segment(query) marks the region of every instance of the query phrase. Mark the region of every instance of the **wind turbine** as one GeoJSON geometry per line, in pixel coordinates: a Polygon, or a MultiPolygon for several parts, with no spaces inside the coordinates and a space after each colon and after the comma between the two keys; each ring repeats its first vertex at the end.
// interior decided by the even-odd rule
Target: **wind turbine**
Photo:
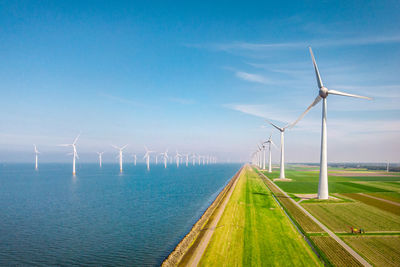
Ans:
{"type": "Polygon", "coordinates": [[[97,153],[99,157],[99,166],[102,167],[102,156],[104,152],[97,152],[97,153]]]}
{"type": "Polygon", "coordinates": [[[182,155],[185,157],[185,161],[186,167],[188,167],[189,157],[189,153],[182,155]]]}
{"type": "Polygon", "coordinates": [[[285,169],[284,164],[285,166],[284,155],[284,134],[285,130],[293,125],[289,124],[283,127],[279,127],[267,120],[266,121],[278,130],[280,131],[281,147],[280,167],[280,179],[286,179],[285,174],[285,169]]]}
{"type": "Polygon", "coordinates": [[[125,149],[127,147],[127,143],[126,145],[122,147],[118,147],[114,145],[111,145],[115,148],[119,150],[119,159],[120,171],[122,174],[123,170],[123,151],[122,153],[123,149],[125,149]]]}
{"type": "Polygon", "coordinates": [[[80,138],[80,133],[74,140],[72,144],[62,144],[58,146],[66,146],[64,147],[72,146],[73,150],[72,154],[73,156],[73,171],[72,173],[75,177],[76,173],[76,169],[75,167],[76,161],[76,159],[80,159],[79,158],[76,148],[76,144],[78,140],[79,136],[80,138]]]}
{"type": "Polygon", "coordinates": [[[192,153],[191,158],[192,156],[192,163],[194,167],[196,163],[196,157],[195,153],[192,153]]]}
{"type": "Polygon", "coordinates": [[[176,149],[176,153],[175,157],[177,168],[179,168],[180,158],[182,157],[181,153],[180,155],[176,149]]]}
{"type": "Polygon", "coordinates": [[[165,149],[167,150],[163,153],[160,153],[160,154],[163,158],[164,163],[164,167],[167,168],[168,153],[168,149],[165,149]]]}
{"type": "Polygon", "coordinates": [[[135,154],[133,154],[134,164],[135,167],[136,165],[137,159],[137,155],[135,154]]]}
{"type": "Polygon", "coordinates": [[[145,146],[144,147],[146,151],[146,152],[143,158],[146,159],[147,169],[148,170],[150,170],[150,153],[153,153],[154,151],[147,150],[149,149],[145,146]]]}
{"type": "Polygon", "coordinates": [[[269,151],[268,168],[268,172],[271,173],[272,171],[272,160],[271,145],[274,145],[276,148],[276,146],[272,140],[271,138],[272,136],[272,134],[271,134],[268,140],[263,143],[267,143],[269,147],[269,151]]]}
{"type": "Polygon", "coordinates": [[[34,145],[35,159],[35,170],[38,170],[38,154],[40,153],[37,149],[36,145],[34,143],[33,147],[34,145]]]}
{"type": "Polygon", "coordinates": [[[327,99],[328,95],[335,95],[351,97],[360,98],[364,99],[371,100],[371,98],[367,97],[343,92],[334,90],[330,90],[324,86],[313,54],[311,47],[309,47],[309,51],[311,56],[315,72],[317,83],[319,90],[318,95],[313,102],[301,115],[291,126],[292,127],[305,116],[308,111],[322,100],[323,100],[322,109],[322,119],[321,142],[320,167],[319,181],[318,192],[318,199],[328,199],[329,195],[328,189],[328,185],[327,146],[327,116],[326,118],[327,110],[327,99]]]}

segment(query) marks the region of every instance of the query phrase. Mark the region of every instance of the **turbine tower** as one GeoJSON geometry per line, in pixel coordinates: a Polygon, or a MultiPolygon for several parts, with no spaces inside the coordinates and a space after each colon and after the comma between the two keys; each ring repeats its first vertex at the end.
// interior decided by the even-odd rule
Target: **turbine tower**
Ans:
{"type": "Polygon", "coordinates": [[[144,147],[146,151],[145,156],[144,154],[144,159],[146,159],[147,169],[148,170],[150,170],[150,153],[153,153],[154,151],[147,150],[149,149],[145,146],[144,147]]]}
{"type": "Polygon", "coordinates": [[[58,146],[66,146],[64,147],[72,146],[73,150],[72,154],[73,156],[73,169],[72,173],[75,177],[76,173],[76,169],[75,167],[76,163],[76,159],[80,159],[79,158],[76,148],[76,144],[78,140],[79,136],[80,138],[80,133],[74,140],[72,144],[62,144],[58,146]]]}
{"type": "Polygon", "coordinates": [[[133,154],[134,164],[134,166],[136,166],[137,160],[137,155],[135,154],[133,154]]]}
{"type": "Polygon", "coordinates": [[[280,179],[286,179],[285,175],[285,171],[284,150],[284,134],[285,130],[289,127],[291,127],[291,125],[289,124],[283,127],[279,127],[267,120],[266,121],[278,130],[280,131],[281,147],[280,167],[280,179]]]}
{"type": "Polygon", "coordinates": [[[36,145],[34,143],[33,147],[34,145],[35,159],[35,170],[38,170],[38,154],[40,153],[37,149],[36,145]]]}
{"type": "Polygon", "coordinates": [[[181,153],[180,155],[176,149],[176,153],[175,157],[177,168],[179,168],[180,158],[182,157],[181,153]]]}
{"type": "Polygon", "coordinates": [[[322,100],[323,100],[322,109],[322,118],[321,141],[320,168],[319,180],[318,191],[318,199],[328,199],[329,195],[328,186],[328,181],[327,148],[327,99],[328,95],[335,95],[351,97],[366,99],[371,100],[371,98],[367,97],[343,92],[334,90],[330,90],[324,86],[313,54],[311,47],[309,47],[309,51],[312,59],[318,87],[319,91],[318,95],[313,102],[301,115],[291,126],[292,127],[305,116],[308,111],[322,100]]]}
{"type": "Polygon", "coordinates": [[[164,167],[167,168],[168,153],[168,149],[166,149],[166,151],[162,153],[159,154],[162,156],[164,163],[164,167]]]}
{"type": "Polygon", "coordinates": [[[271,173],[272,171],[272,160],[271,145],[274,145],[276,147],[271,138],[272,137],[272,133],[266,142],[263,143],[267,143],[269,147],[269,151],[268,164],[268,172],[271,173]]]}
{"type": "Polygon", "coordinates": [[[127,146],[127,143],[126,145],[122,147],[118,147],[114,145],[112,146],[115,148],[119,150],[119,157],[120,173],[124,172],[123,171],[123,148],[124,150],[127,146]]]}
{"type": "Polygon", "coordinates": [[[102,156],[104,152],[97,152],[97,153],[99,157],[99,166],[102,167],[102,156]]]}
{"type": "Polygon", "coordinates": [[[193,152],[191,156],[192,158],[192,165],[195,166],[196,162],[196,154],[194,153],[193,152]]]}
{"type": "Polygon", "coordinates": [[[187,168],[188,167],[189,157],[189,153],[185,154],[184,153],[185,158],[185,162],[187,168]]]}

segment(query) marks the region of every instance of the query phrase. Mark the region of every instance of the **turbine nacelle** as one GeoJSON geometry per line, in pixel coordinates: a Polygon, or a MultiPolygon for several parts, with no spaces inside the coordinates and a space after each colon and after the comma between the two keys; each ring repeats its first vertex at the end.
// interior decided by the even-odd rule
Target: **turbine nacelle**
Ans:
{"type": "Polygon", "coordinates": [[[321,98],[325,98],[327,97],[329,92],[327,88],[323,86],[323,88],[322,86],[319,90],[319,95],[321,98]]]}

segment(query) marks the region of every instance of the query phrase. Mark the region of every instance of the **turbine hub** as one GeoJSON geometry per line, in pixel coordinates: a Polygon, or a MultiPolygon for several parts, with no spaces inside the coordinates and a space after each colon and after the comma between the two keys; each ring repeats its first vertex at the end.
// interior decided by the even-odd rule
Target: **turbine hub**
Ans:
{"type": "Polygon", "coordinates": [[[326,98],[328,95],[328,89],[325,87],[321,87],[319,91],[319,94],[322,98],[326,98]]]}

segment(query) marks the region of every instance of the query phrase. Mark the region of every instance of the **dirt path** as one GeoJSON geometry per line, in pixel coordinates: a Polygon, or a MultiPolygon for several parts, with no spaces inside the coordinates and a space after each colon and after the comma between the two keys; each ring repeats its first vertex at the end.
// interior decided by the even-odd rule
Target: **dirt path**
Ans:
{"type": "Polygon", "coordinates": [[[361,195],[371,198],[381,201],[386,202],[390,204],[397,205],[395,206],[400,206],[400,203],[388,200],[373,196],[362,193],[357,193],[360,195],[361,195]]]}
{"type": "Polygon", "coordinates": [[[202,230],[207,232],[206,233],[203,237],[198,246],[194,252],[192,257],[189,262],[188,266],[197,266],[201,259],[201,258],[205,251],[217,225],[221,217],[230,198],[234,190],[242,172],[248,166],[245,166],[239,174],[233,185],[230,189],[223,202],[218,208],[217,213],[213,220],[207,229],[202,230]]]}
{"type": "MultiPolygon", "coordinates": [[[[372,265],[370,264],[342,240],[334,233],[327,227],[318,220],[299,204],[290,197],[282,190],[275,184],[276,187],[288,198],[300,209],[308,216],[336,241],[347,251],[364,266],[372,267],[372,265]]],[[[263,173],[259,172],[259,174],[270,180],[268,177],[263,174],[263,173]]]]}

